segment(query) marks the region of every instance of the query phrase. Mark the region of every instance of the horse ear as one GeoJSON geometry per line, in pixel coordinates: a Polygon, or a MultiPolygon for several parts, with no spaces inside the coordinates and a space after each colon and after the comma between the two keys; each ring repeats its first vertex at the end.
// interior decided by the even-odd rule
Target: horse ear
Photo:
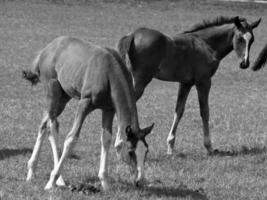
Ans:
{"type": "Polygon", "coordinates": [[[142,136],[140,137],[145,137],[150,133],[151,133],[152,130],[154,126],[154,122],[152,125],[143,129],[142,130],[142,136]]]}
{"type": "Polygon", "coordinates": [[[239,16],[235,16],[237,17],[234,17],[234,23],[235,25],[238,29],[242,27],[242,26],[240,22],[239,16]]]}
{"type": "Polygon", "coordinates": [[[261,18],[260,18],[256,21],[251,23],[250,25],[251,29],[253,29],[257,27],[261,21],[261,18]]]}

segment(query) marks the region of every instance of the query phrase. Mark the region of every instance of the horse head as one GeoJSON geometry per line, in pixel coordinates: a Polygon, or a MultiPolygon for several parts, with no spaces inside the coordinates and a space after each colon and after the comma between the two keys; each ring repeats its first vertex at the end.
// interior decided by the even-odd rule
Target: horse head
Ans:
{"type": "Polygon", "coordinates": [[[233,47],[240,61],[240,67],[241,69],[245,69],[249,67],[249,54],[250,48],[253,42],[254,42],[254,38],[253,29],[257,27],[259,24],[261,20],[262,19],[259,19],[256,21],[250,24],[243,18],[239,18],[238,16],[234,18],[234,20],[235,28],[233,40],[233,47]]]}

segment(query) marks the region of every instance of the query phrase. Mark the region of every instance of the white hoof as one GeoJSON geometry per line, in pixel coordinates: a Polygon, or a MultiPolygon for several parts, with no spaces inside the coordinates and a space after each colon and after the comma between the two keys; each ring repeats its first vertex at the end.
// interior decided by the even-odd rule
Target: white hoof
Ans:
{"type": "Polygon", "coordinates": [[[26,181],[29,182],[34,178],[34,175],[33,170],[29,169],[28,173],[27,174],[26,181]]]}
{"type": "Polygon", "coordinates": [[[110,180],[108,176],[103,177],[105,178],[100,178],[101,185],[104,191],[106,191],[110,190],[110,180]]]}
{"type": "Polygon", "coordinates": [[[110,190],[110,185],[106,182],[108,181],[102,181],[101,184],[104,191],[106,191],[110,190]]]}
{"type": "Polygon", "coordinates": [[[52,178],[50,178],[45,187],[44,190],[49,190],[53,188],[54,186],[54,179],[52,178]]]}
{"type": "Polygon", "coordinates": [[[173,149],[169,147],[168,146],[167,155],[172,155],[173,153],[173,149]]]}
{"type": "Polygon", "coordinates": [[[45,190],[49,190],[53,188],[53,184],[50,183],[50,180],[46,185],[44,189],[45,190]]]}
{"type": "Polygon", "coordinates": [[[59,176],[59,177],[56,182],[56,185],[59,186],[66,186],[66,184],[62,177],[63,176],[59,176]]]}

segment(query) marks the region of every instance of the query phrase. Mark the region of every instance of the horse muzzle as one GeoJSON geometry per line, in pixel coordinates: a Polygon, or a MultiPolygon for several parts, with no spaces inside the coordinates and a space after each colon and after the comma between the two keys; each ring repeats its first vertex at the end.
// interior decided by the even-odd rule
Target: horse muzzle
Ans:
{"type": "Polygon", "coordinates": [[[243,69],[247,69],[249,67],[250,63],[248,59],[246,60],[242,60],[240,64],[240,68],[243,69]]]}

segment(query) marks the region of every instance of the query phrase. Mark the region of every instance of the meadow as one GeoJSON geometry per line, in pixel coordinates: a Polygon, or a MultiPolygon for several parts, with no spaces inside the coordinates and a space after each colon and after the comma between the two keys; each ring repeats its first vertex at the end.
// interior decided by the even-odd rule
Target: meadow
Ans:
{"type": "MultiPolygon", "coordinates": [[[[157,29],[169,35],[173,35],[189,28],[194,24],[205,18],[212,18],[218,15],[233,16],[245,16],[250,22],[262,17],[263,21],[254,32],[255,40],[251,50],[251,62],[255,59],[261,49],[267,42],[267,5],[248,3],[233,3],[227,2],[186,0],[176,1],[124,1],[120,0],[98,1],[40,1],[0,0],[0,145],[0,199],[24,200],[47,199],[59,200],[74,199],[199,199],[207,200],[246,199],[267,199],[267,77],[267,68],[255,73],[251,69],[241,70],[236,56],[233,52],[224,59],[214,77],[210,95],[210,128],[213,147],[222,152],[216,156],[208,156],[203,144],[202,125],[200,116],[196,90],[192,89],[187,102],[184,116],[178,128],[174,155],[170,156],[166,154],[167,149],[166,140],[172,121],[179,84],[153,80],[137,105],[141,127],[155,123],[154,131],[147,139],[150,148],[146,165],[147,186],[140,188],[133,187],[127,167],[117,159],[113,146],[111,147],[109,172],[113,183],[112,189],[106,193],[102,191],[97,177],[99,165],[101,121],[100,111],[96,111],[89,115],[81,131],[80,138],[73,155],[66,161],[63,176],[68,183],[77,186],[86,186],[93,189],[81,192],[58,188],[51,191],[43,191],[53,166],[52,153],[48,141],[44,144],[38,165],[36,179],[30,183],[26,183],[27,164],[36,138],[37,132],[43,113],[44,96],[42,86],[33,87],[21,78],[21,69],[29,67],[37,52],[57,36],[66,35],[77,37],[102,46],[114,46],[120,37],[141,26],[145,26],[157,29]]],[[[72,100],[60,117],[60,147],[73,121],[77,101],[72,100]]],[[[112,130],[116,133],[116,119],[112,130]]]]}

